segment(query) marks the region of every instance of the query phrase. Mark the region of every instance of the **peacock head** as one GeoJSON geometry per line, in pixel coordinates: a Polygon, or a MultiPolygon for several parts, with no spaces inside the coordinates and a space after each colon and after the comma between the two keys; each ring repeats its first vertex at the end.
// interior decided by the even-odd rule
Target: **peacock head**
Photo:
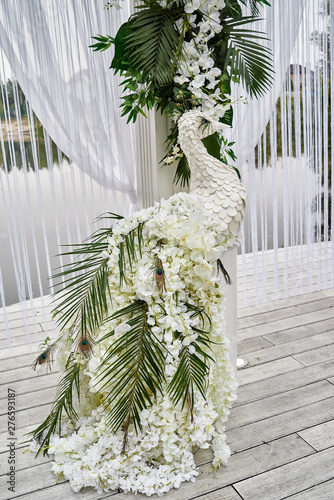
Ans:
{"type": "Polygon", "coordinates": [[[216,132],[225,128],[229,128],[229,125],[223,124],[202,112],[195,110],[190,110],[192,111],[185,112],[180,118],[178,122],[179,134],[181,135],[185,134],[187,136],[194,136],[200,139],[210,136],[216,132]]]}

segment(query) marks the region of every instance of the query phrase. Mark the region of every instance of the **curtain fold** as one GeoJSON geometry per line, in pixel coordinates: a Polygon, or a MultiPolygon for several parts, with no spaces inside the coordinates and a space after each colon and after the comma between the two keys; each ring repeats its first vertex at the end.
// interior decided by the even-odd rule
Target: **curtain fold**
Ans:
{"type": "Polygon", "coordinates": [[[232,132],[232,136],[236,143],[235,147],[237,159],[237,167],[241,168],[251,156],[263,133],[268,122],[284,83],[286,74],[299,32],[305,5],[305,0],[273,0],[270,7],[266,6],[262,9],[263,14],[258,22],[252,24],[253,28],[267,35],[268,40],[262,42],[264,46],[271,47],[273,55],[274,78],[272,87],[266,94],[258,99],[250,97],[245,89],[239,84],[232,84],[232,95],[238,98],[247,98],[247,106],[240,102],[234,106],[234,126],[232,132]]]}
{"type": "Polygon", "coordinates": [[[84,0],[59,0],[55,2],[48,0],[0,0],[0,36],[3,50],[11,68],[33,110],[57,146],[81,169],[99,183],[117,191],[127,194],[129,211],[137,207],[137,196],[136,139],[134,126],[127,124],[125,119],[120,117],[120,78],[107,73],[112,55],[112,49],[104,53],[94,53],[88,46],[95,42],[91,37],[98,34],[106,34],[115,35],[118,28],[130,15],[131,3],[124,1],[122,11],[105,11],[100,2],[88,2],[84,0]]]}

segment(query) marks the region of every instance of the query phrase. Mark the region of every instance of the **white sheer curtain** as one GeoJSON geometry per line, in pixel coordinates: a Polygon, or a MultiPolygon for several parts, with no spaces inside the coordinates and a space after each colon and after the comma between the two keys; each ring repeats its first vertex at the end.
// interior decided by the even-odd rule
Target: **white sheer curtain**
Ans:
{"type": "Polygon", "coordinates": [[[126,119],[120,119],[120,79],[107,72],[112,55],[112,50],[102,53],[94,53],[88,46],[94,42],[91,37],[97,34],[106,34],[115,35],[118,28],[130,15],[131,2],[124,2],[120,11],[104,11],[102,2],[92,2],[84,0],[0,0],[0,32],[1,46],[18,81],[32,108],[52,139],[63,152],[86,173],[101,184],[127,195],[124,206],[128,212],[137,207],[137,175],[135,149],[135,131],[133,126],[126,124],[126,119]]]}
{"type": "Polygon", "coordinates": [[[260,20],[253,24],[252,28],[262,32],[269,40],[261,42],[266,46],[271,48],[273,55],[274,79],[270,90],[265,95],[258,99],[250,97],[242,86],[234,84],[231,94],[237,97],[246,97],[247,105],[240,103],[234,106],[234,126],[232,134],[236,142],[237,167],[241,168],[252,154],[264,131],[282,88],[290,62],[291,56],[295,46],[305,5],[305,0],[273,0],[270,7],[266,5],[262,10],[260,20]]]}
{"type": "Polygon", "coordinates": [[[0,77],[1,125],[0,136],[2,163],[0,167],[0,230],[1,240],[0,269],[0,312],[5,322],[9,344],[13,329],[12,316],[7,314],[6,305],[20,302],[20,312],[25,331],[14,333],[14,348],[17,343],[39,341],[47,335],[48,294],[53,291],[54,283],[47,278],[64,264],[64,258],[55,256],[68,245],[82,241],[98,226],[92,223],[96,217],[107,210],[127,215],[147,202],[141,194],[141,186],[150,184],[141,178],[141,163],[146,159],[139,138],[144,144],[148,132],[141,127],[126,124],[126,118],[120,118],[120,78],[108,70],[114,49],[101,53],[94,53],[88,46],[95,42],[91,37],[98,34],[115,35],[119,27],[129,16],[133,8],[133,1],[124,2],[122,11],[104,11],[104,2],[90,2],[86,0],[0,0],[0,77]],[[36,119],[36,114],[43,126],[42,131],[36,119]]]}
{"type": "MultiPolygon", "coordinates": [[[[248,107],[241,104],[235,105],[234,134],[239,167],[248,190],[248,207],[243,229],[243,243],[239,259],[240,263],[241,295],[239,305],[247,305],[333,287],[334,263],[334,250],[332,242],[334,223],[333,199],[334,195],[333,158],[333,140],[334,128],[332,120],[334,55],[333,46],[333,2],[329,0],[272,0],[272,8],[265,8],[263,26],[271,39],[275,65],[275,81],[271,92],[258,101],[250,100],[248,107]]],[[[245,95],[244,91],[236,89],[241,95],[245,95]]]]}

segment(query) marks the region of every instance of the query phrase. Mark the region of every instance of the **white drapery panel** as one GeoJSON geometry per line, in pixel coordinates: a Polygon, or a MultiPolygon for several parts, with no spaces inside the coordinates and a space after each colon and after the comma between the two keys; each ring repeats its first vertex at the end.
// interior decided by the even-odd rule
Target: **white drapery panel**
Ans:
{"type": "MultiPolygon", "coordinates": [[[[26,95],[34,102],[27,103],[26,117],[21,117],[20,96],[16,83],[14,89],[15,112],[11,115],[8,99],[9,90],[4,82],[1,86],[5,117],[2,123],[1,142],[4,164],[0,172],[3,217],[8,235],[1,241],[0,306],[5,304],[8,283],[15,281],[27,333],[34,314],[33,297],[50,293],[45,279],[60,262],[53,259],[60,245],[80,241],[92,231],[91,222],[96,215],[108,210],[126,214],[136,206],[134,191],[137,185],[141,205],[151,204],[156,198],[156,175],[150,177],[150,169],[154,168],[154,135],[147,123],[134,133],[132,128],[119,118],[119,83],[107,69],[112,53],[94,54],[87,48],[92,34],[103,33],[116,34],[117,26],[129,16],[123,1],[123,11],[107,13],[100,5],[84,0],[52,2],[48,0],[0,0],[2,44],[26,95]],[[42,166],[39,132],[32,108],[42,121],[46,160],[42,166]],[[60,149],[78,163],[78,168],[63,159],[60,149]],[[55,139],[60,148],[56,151],[47,132],[55,139]],[[48,53],[47,38],[55,43],[48,53]],[[12,262],[3,259],[3,248],[12,262]],[[27,153],[27,132],[31,151],[27,153]],[[17,166],[17,152],[22,160],[17,166]],[[146,175],[138,175],[139,167],[146,175]],[[42,78],[37,81],[34,71],[42,78]]],[[[320,0],[272,0],[272,9],[266,10],[263,28],[272,36],[275,61],[275,86],[268,96],[247,106],[241,104],[235,105],[236,150],[244,181],[248,188],[248,209],[244,227],[244,241],[240,257],[241,265],[243,305],[324,288],[333,285],[334,254],[331,243],[334,226],[332,151],[333,132],[330,113],[332,105],[334,19],[332,2],[320,0]]],[[[36,340],[39,334],[35,323],[36,340]]]]}
{"type": "Polygon", "coordinates": [[[251,26],[267,36],[268,40],[260,42],[265,46],[270,47],[273,54],[274,79],[270,90],[258,99],[250,97],[242,86],[233,84],[232,92],[234,96],[247,98],[247,106],[240,104],[235,106],[234,127],[232,134],[236,141],[237,167],[241,168],[252,154],[270,118],[271,113],[280,94],[299,31],[305,4],[305,0],[272,0],[271,7],[266,6],[262,9],[261,19],[251,26]]]}
{"type": "Polygon", "coordinates": [[[120,118],[120,78],[108,70],[114,49],[101,53],[94,53],[88,46],[94,42],[92,36],[98,34],[115,35],[119,26],[128,18],[133,8],[133,1],[125,2],[121,11],[105,11],[103,3],[80,0],[54,2],[47,0],[0,0],[0,69],[1,87],[0,106],[1,110],[0,221],[0,312],[6,324],[8,341],[13,327],[7,320],[6,305],[20,302],[21,317],[25,327],[24,336],[27,343],[45,338],[49,329],[46,322],[47,302],[43,297],[54,291],[54,281],[48,279],[65,260],[55,255],[66,250],[63,246],[82,241],[98,226],[93,219],[105,212],[110,211],[126,215],[148,202],[143,198],[141,186],[148,184],[147,180],[141,178],[141,164],[147,157],[147,146],[142,147],[148,133],[143,127],[126,124],[126,118],[120,118]],[[35,297],[41,297],[37,310],[35,297]]]}
{"type": "Polygon", "coordinates": [[[130,15],[131,2],[124,2],[122,11],[104,11],[102,3],[83,0],[0,0],[0,35],[2,48],[17,79],[32,108],[54,142],[76,165],[100,184],[128,195],[125,205],[130,211],[137,206],[137,177],[135,151],[135,131],[133,126],[126,124],[126,120],[120,118],[120,78],[107,73],[113,51],[95,54],[88,46],[94,42],[91,37],[97,34],[116,34],[118,28],[130,15]]]}
{"type": "Polygon", "coordinates": [[[332,241],[333,227],[333,148],[334,125],[332,121],[334,55],[333,46],[333,2],[326,0],[273,0],[271,9],[265,15],[268,33],[272,36],[275,65],[275,82],[271,93],[258,101],[251,101],[249,106],[237,105],[235,117],[235,135],[238,164],[248,191],[248,207],[243,229],[244,238],[240,257],[242,281],[242,304],[246,305],[323,289],[333,286],[334,256],[332,241]]]}

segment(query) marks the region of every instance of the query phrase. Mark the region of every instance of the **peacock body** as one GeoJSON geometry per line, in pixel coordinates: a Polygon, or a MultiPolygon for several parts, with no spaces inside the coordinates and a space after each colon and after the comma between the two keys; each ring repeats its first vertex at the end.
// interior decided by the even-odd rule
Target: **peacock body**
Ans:
{"type": "Polygon", "coordinates": [[[237,234],[245,212],[246,190],[239,180],[235,170],[212,156],[207,151],[201,140],[226,126],[217,121],[209,119],[202,113],[198,111],[190,111],[183,114],[179,121],[179,141],[182,149],[186,155],[191,172],[191,178],[190,191],[201,196],[203,200],[205,208],[209,211],[218,215],[224,226],[224,234],[237,234]]]}
{"type": "MultiPolygon", "coordinates": [[[[180,122],[180,139],[194,174],[192,186],[194,193],[180,193],[125,218],[110,214],[116,221],[112,226],[93,235],[90,241],[77,249],[76,254],[83,254],[81,268],[86,269],[81,280],[75,277],[71,287],[59,293],[57,312],[60,335],[35,362],[36,367],[53,356],[63,375],[51,413],[33,434],[37,449],[55,456],[53,471],[68,478],[75,492],[84,486],[93,486],[100,492],[117,489],[148,494],[163,493],[185,481],[194,480],[197,474],[193,451],[193,447],[212,448],[214,467],[227,463],[230,452],[225,436],[225,425],[235,394],[236,384],[228,353],[228,342],[225,335],[224,290],[219,273],[219,265],[221,253],[237,244],[235,231],[244,211],[244,191],[228,170],[223,174],[233,188],[225,193],[239,194],[231,200],[232,210],[206,210],[219,199],[209,184],[208,197],[199,196],[206,186],[208,172],[215,174],[220,162],[216,162],[200,147],[198,130],[204,117],[196,112],[188,112],[180,122]],[[205,170],[204,182],[200,175],[205,170]]],[[[68,268],[68,273],[76,269],[75,265],[68,268]]],[[[213,131],[213,123],[205,133],[213,131]]]]}

